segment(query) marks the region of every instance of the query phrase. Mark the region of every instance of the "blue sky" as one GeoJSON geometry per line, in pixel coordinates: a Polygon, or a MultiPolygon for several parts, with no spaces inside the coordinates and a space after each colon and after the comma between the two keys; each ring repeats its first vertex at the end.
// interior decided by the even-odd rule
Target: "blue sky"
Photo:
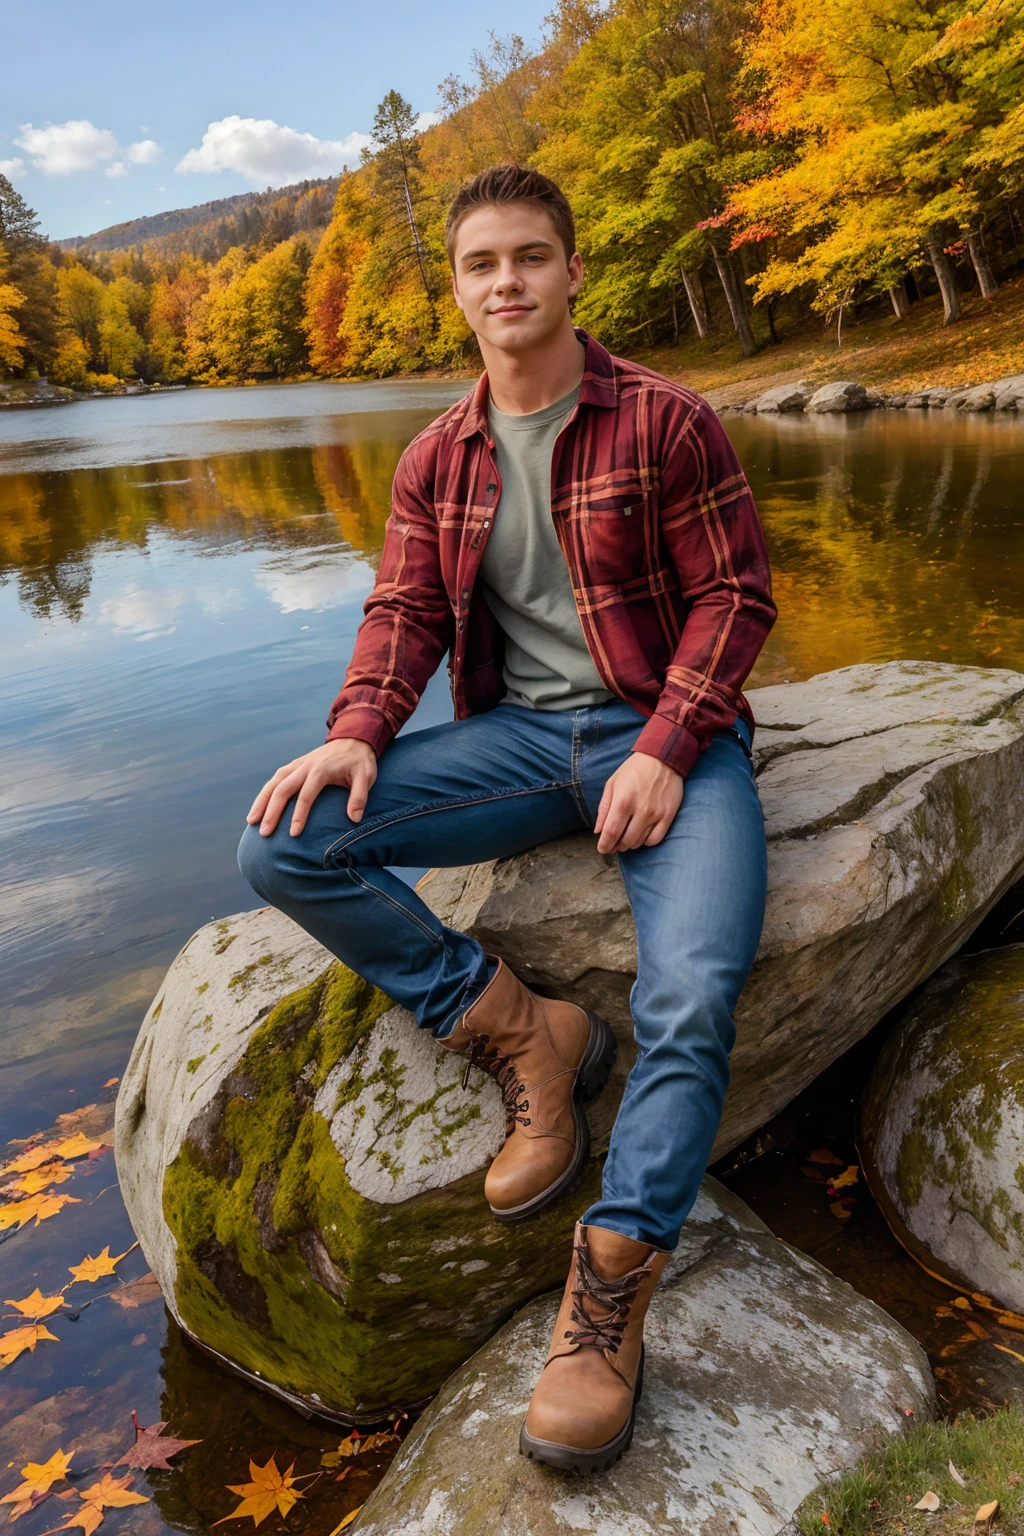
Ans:
{"type": "Polygon", "coordinates": [[[451,72],[468,76],[473,49],[485,47],[491,30],[537,42],[551,0],[526,0],[511,13],[495,0],[435,0],[430,6],[416,0],[306,0],[299,6],[256,0],[176,0],[170,4],[99,0],[89,7],[60,0],[49,4],[4,5],[5,82],[0,104],[0,166],[39,214],[43,232],[55,238],[88,233],[125,219],[337,170],[344,159],[355,165],[379,99],[394,86],[422,113],[436,108],[438,83],[451,72]]]}

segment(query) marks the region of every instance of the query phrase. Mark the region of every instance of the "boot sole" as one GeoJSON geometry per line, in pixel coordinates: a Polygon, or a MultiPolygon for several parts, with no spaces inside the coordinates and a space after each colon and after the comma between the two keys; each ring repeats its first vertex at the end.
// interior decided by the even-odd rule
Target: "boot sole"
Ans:
{"type": "Polygon", "coordinates": [[[527,1433],[525,1421],[520,1431],[519,1444],[520,1454],[527,1458],[566,1472],[582,1475],[604,1472],[614,1466],[631,1445],[635,1425],[636,1409],[642,1394],[644,1366],[644,1349],[642,1345],[633,1401],[629,1417],[622,1430],[610,1441],[598,1448],[584,1449],[536,1438],[527,1433]]]}
{"type": "Polygon", "coordinates": [[[590,1150],[590,1130],[583,1106],[595,1100],[606,1086],[617,1057],[617,1041],[609,1025],[599,1015],[584,1009],[590,1024],[590,1038],[577,1070],[571,1106],[576,1134],[576,1140],[572,1159],[562,1174],[548,1188],[519,1207],[504,1209],[489,1207],[495,1219],[506,1224],[531,1219],[574,1191],[582,1180],[590,1150]]]}

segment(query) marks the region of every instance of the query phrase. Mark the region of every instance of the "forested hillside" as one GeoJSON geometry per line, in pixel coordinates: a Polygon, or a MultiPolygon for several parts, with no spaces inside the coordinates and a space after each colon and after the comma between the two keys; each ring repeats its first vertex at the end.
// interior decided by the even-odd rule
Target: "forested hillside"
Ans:
{"type": "Polygon", "coordinates": [[[214,382],[314,374],[361,375],[464,364],[473,358],[472,339],[450,297],[442,234],[448,201],[463,180],[494,161],[530,162],[557,179],[573,201],[588,276],[575,310],[578,320],[620,351],[728,331],[744,356],[805,325],[841,327],[884,305],[897,325],[920,298],[941,299],[941,322],[956,324],[965,291],[990,299],[1024,264],[1024,0],[878,0],[869,8],[828,0],[560,0],[541,51],[528,55],[520,39],[493,40],[466,82],[451,75],[440,85],[443,121],[418,134],[416,105],[390,92],[376,113],[373,153],[340,180],[326,230],[314,218],[322,189],[302,194],[276,219],[274,203],[259,203],[260,229],[242,223],[250,208],[117,252],[59,251],[35,237],[30,211],[1,177],[0,368],[47,371],[57,383],[107,387],[136,374],[151,380],[214,382]],[[209,248],[168,243],[198,238],[200,230],[218,230],[209,248]]]}
{"type": "Polygon", "coordinates": [[[154,254],[167,257],[192,254],[214,262],[233,245],[251,246],[263,240],[268,231],[280,240],[300,229],[323,228],[329,221],[338,183],[337,177],[305,181],[286,187],[242,194],[120,223],[89,236],[66,239],[56,243],[65,251],[91,255],[142,247],[154,254]]]}

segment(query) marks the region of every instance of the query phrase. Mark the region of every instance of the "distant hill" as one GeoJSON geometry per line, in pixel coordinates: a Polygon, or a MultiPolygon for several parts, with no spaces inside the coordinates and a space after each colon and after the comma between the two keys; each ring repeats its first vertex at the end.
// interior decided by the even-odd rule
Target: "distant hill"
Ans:
{"type": "Polygon", "coordinates": [[[89,236],[68,238],[55,243],[65,250],[93,254],[149,246],[167,258],[189,253],[214,262],[233,245],[250,245],[269,238],[286,239],[300,229],[323,228],[330,220],[339,177],[305,181],[286,187],[240,194],[117,224],[89,236]]]}

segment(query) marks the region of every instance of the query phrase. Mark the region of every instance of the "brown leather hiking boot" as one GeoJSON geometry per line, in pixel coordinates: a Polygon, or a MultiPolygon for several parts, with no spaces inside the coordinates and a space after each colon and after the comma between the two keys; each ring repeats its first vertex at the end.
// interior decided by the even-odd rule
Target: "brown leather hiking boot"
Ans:
{"type": "Polygon", "coordinates": [[[582,1175],[590,1148],[590,1133],[582,1105],[596,1097],[606,1085],[618,1046],[607,1022],[575,1004],[543,998],[531,992],[499,959],[497,972],[448,1037],[439,1042],[450,1050],[470,1052],[466,1075],[474,1064],[496,1079],[502,1091],[506,1117],[506,1142],[485,1175],[485,1195],[497,1220],[511,1222],[531,1218],[574,1189],[582,1175]]]}
{"type": "Polygon", "coordinates": [[[643,1329],[648,1306],[669,1254],[605,1229],[576,1223],[573,1260],[551,1342],[549,1354],[520,1433],[520,1454],[562,1470],[593,1473],[609,1469],[630,1446],[643,1379],[643,1329]]]}

